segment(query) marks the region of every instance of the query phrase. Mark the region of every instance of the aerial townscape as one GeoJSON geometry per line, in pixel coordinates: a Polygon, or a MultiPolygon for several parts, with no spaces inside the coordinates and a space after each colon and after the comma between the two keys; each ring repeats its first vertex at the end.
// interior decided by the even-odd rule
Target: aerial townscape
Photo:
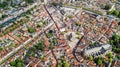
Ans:
{"type": "Polygon", "coordinates": [[[0,67],[120,67],[120,0],[0,0],[0,67]]]}

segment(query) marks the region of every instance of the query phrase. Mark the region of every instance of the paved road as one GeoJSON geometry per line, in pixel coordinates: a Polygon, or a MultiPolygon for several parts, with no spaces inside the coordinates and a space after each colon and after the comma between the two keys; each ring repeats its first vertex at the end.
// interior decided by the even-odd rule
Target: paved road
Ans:
{"type": "Polygon", "coordinates": [[[44,8],[47,13],[51,19],[54,23],[58,30],[60,30],[57,24],[51,15],[47,9],[46,5],[43,5],[44,8]]]}
{"type": "Polygon", "coordinates": [[[75,58],[79,63],[80,61],[75,54],[76,51],[78,46],[79,46],[79,45],[81,41],[84,37],[83,35],[79,40],[76,45],[73,49],[73,52],[72,52],[75,58]]]}

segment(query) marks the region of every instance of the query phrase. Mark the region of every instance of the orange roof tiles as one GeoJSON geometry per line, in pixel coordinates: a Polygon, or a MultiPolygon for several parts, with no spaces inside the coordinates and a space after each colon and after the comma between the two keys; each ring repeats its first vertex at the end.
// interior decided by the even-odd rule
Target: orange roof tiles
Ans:
{"type": "Polygon", "coordinates": [[[118,26],[118,22],[116,21],[112,21],[112,25],[113,24],[116,26],[118,26]]]}
{"type": "Polygon", "coordinates": [[[40,61],[39,57],[38,59],[37,57],[35,60],[36,63],[40,61]]]}
{"type": "Polygon", "coordinates": [[[32,62],[33,63],[30,63],[28,67],[35,67],[36,63],[32,62]]]}
{"type": "Polygon", "coordinates": [[[74,59],[74,64],[77,65],[81,64],[75,60],[74,59]]]}
{"type": "Polygon", "coordinates": [[[105,33],[108,35],[110,35],[112,33],[112,29],[110,29],[105,33]]]}
{"type": "Polygon", "coordinates": [[[120,61],[117,61],[116,65],[120,66],[120,61]]]}
{"type": "Polygon", "coordinates": [[[56,67],[56,64],[52,64],[52,67],[56,67]]]}
{"type": "Polygon", "coordinates": [[[74,58],[73,54],[69,54],[68,57],[72,59],[73,58],[74,58]]]}
{"type": "Polygon", "coordinates": [[[50,59],[52,60],[52,63],[56,64],[57,63],[55,59],[54,58],[50,59]]]}
{"type": "Polygon", "coordinates": [[[41,63],[37,64],[37,67],[44,67],[40,64],[41,63]]]}
{"type": "Polygon", "coordinates": [[[89,61],[88,64],[89,65],[93,66],[91,67],[96,67],[96,66],[93,61],[89,61]]]}
{"type": "Polygon", "coordinates": [[[44,57],[44,61],[48,61],[48,57],[44,57]]]}
{"type": "Polygon", "coordinates": [[[49,46],[49,42],[47,37],[45,36],[43,37],[45,46],[49,47],[47,46],[49,46]]]}
{"type": "Polygon", "coordinates": [[[86,41],[85,38],[82,38],[81,41],[82,42],[84,43],[86,41]]]}
{"type": "Polygon", "coordinates": [[[62,39],[65,37],[62,35],[60,35],[59,38],[62,39]]]}
{"type": "Polygon", "coordinates": [[[104,31],[106,31],[108,26],[106,25],[102,27],[102,31],[106,32],[104,31]]]}
{"type": "Polygon", "coordinates": [[[67,41],[63,40],[58,40],[59,43],[65,43],[67,41]]]}

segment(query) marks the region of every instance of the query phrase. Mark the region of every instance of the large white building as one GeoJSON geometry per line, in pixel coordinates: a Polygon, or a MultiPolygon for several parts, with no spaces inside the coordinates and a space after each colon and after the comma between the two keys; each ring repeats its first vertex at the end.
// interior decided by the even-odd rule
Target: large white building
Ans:
{"type": "Polygon", "coordinates": [[[96,44],[92,46],[87,46],[89,47],[85,48],[83,52],[84,52],[84,56],[88,57],[91,56],[98,57],[99,56],[106,55],[106,53],[110,52],[112,50],[112,46],[109,44],[101,44],[103,45],[99,44],[96,44]]]}

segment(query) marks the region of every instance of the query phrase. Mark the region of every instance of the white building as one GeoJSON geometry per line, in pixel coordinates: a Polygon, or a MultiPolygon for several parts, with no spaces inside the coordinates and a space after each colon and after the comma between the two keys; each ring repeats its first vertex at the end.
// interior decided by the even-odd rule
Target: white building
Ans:
{"type": "Polygon", "coordinates": [[[75,8],[67,7],[61,7],[61,11],[62,9],[64,11],[66,15],[71,15],[77,10],[75,8]]]}
{"type": "Polygon", "coordinates": [[[94,44],[96,45],[90,46],[84,49],[84,55],[88,57],[91,56],[97,57],[100,56],[104,55],[112,50],[112,46],[109,44],[102,44],[104,45],[98,44],[94,44]]]}
{"type": "Polygon", "coordinates": [[[48,0],[44,0],[44,3],[47,4],[48,2],[48,0]]]}

